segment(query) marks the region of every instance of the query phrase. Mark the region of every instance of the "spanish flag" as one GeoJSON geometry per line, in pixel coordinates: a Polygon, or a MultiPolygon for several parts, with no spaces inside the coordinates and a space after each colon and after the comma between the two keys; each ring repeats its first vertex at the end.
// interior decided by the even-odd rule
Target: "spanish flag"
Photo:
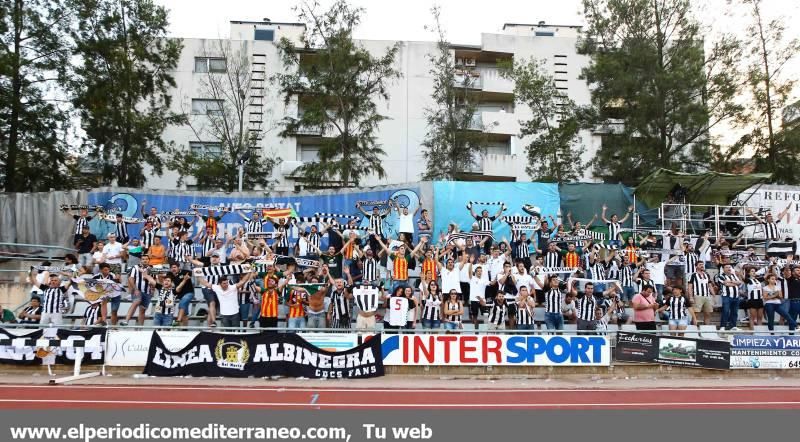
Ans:
{"type": "Polygon", "coordinates": [[[279,219],[282,218],[295,218],[298,216],[296,212],[293,208],[289,207],[290,208],[276,209],[262,209],[262,217],[265,218],[279,219]]]}

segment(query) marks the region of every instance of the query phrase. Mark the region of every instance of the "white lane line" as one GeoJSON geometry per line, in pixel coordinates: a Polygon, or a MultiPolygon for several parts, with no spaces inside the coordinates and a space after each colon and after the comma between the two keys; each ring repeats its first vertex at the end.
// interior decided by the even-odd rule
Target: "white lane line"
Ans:
{"type": "MultiPolygon", "coordinates": [[[[489,389],[474,388],[466,389],[445,389],[437,388],[433,389],[379,388],[334,388],[316,387],[312,388],[304,387],[238,387],[221,385],[217,386],[174,386],[155,384],[145,384],[141,385],[59,385],[58,389],[134,389],[138,390],[150,388],[160,390],[195,390],[202,391],[209,390],[218,391],[222,386],[227,391],[263,391],[286,392],[389,392],[412,393],[462,393],[485,394],[489,389]]],[[[743,386],[722,388],[703,387],[639,388],[597,389],[590,388],[577,389],[551,389],[543,388],[520,389],[516,388],[512,391],[525,393],[538,392],[638,392],[661,391],[689,391],[693,392],[722,391],[770,391],[774,390],[789,391],[800,391],[800,387],[766,386],[743,386]]],[[[5,384],[0,384],[0,390],[7,388],[55,388],[49,385],[5,384]]],[[[497,392],[496,388],[490,391],[497,392]]]]}
{"type": "Polygon", "coordinates": [[[0,403],[37,403],[60,404],[114,404],[137,405],[188,405],[266,407],[333,407],[356,408],[488,408],[511,407],[522,408],[597,407],[618,408],[622,407],[705,406],[742,406],[746,405],[765,406],[776,406],[787,405],[800,406],[800,401],[781,401],[759,402],[754,401],[732,402],[668,402],[618,403],[559,403],[545,404],[541,403],[471,404],[454,404],[450,403],[436,404],[380,404],[336,403],[314,404],[275,402],[271,403],[245,402],[153,401],[86,400],[30,399],[0,399],[0,403]]]}

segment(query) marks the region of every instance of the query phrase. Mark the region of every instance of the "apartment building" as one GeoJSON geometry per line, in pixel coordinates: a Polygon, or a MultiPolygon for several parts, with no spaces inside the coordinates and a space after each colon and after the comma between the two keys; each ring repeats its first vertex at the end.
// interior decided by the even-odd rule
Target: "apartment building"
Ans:
{"type": "MultiPolygon", "coordinates": [[[[202,81],[211,73],[225,72],[226,64],[222,48],[247,53],[253,78],[247,91],[242,91],[248,103],[247,124],[256,138],[256,149],[260,155],[279,156],[282,161],[272,174],[277,183],[276,190],[296,190],[309,187],[294,173],[300,165],[316,158],[320,140],[327,135],[324,129],[299,130],[290,138],[279,137],[279,123],[283,118],[296,116],[303,111],[303,96],[286,104],[277,87],[268,80],[282,68],[276,43],[283,37],[298,41],[305,29],[303,24],[266,21],[231,21],[229,40],[183,39],[184,47],[175,75],[174,110],[190,114],[192,126],[170,127],[164,136],[179,146],[212,155],[219,151],[221,144],[203,129],[203,117],[220,105],[208,97],[202,81]]],[[[486,154],[466,179],[497,181],[531,181],[526,172],[525,140],[519,137],[519,121],[530,117],[530,109],[514,102],[513,82],[500,76],[497,60],[521,60],[533,58],[543,61],[555,79],[557,88],[578,104],[585,105],[591,100],[588,85],[578,77],[589,59],[576,53],[575,47],[581,27],[539,24],[506,23],[500,32],[481,34],[481,45],[451,45],[452,56],[466,74],[474,76],[471,86],[480,97],[476,126],[486,131],[490,141],[486,154]]],[[[362,181],[365,186],[403,183],[417,181],[424,169],[421,145],[427,131],[424,109],[433,105],[431,95],[433,81],[428,55],[437,50],[435,41],[401,41],[395,64],[403,76],[390,84],[390,100],[378,100],[378,111],[389,118],[380,124],[378,139],[386,154],[384,162],[386,176],[381,179],[374,176],[362,181]]],[[[587,160],[599,149],[602,134],[585,131],[580,134],[587,160]]],[[[168,171],[161,177],[150,177],[148,188],[177,189],[177,173],[168,171]]],[[[398,41],[361,40],[358,44],[378,54],[398,41]]],[[[189,177],[182,187],[193,189],[193,180],[189,177]]]]}

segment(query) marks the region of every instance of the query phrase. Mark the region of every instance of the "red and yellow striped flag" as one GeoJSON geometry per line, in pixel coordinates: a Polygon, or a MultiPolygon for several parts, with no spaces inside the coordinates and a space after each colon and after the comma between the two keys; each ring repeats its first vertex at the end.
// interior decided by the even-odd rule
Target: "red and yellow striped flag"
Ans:
{"type": "Polygon", "coordinates": [[[297,214],[293,208],[289,207],[280,209],[279,208],[273,209],[262,209],[262,218],[271,218],[276,219],[297,217],[297,214]]]}

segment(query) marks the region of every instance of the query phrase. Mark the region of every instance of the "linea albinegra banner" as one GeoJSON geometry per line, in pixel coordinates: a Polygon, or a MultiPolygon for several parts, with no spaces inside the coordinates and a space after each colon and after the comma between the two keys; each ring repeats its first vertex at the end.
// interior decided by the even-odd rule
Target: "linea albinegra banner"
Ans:
{"type": "Polygon", "coordinates": [[[384,376],[384,369],[380,335],[376,335],[354,348],[339,352],[329,352],[316,347],[295,333],[265,333],[237,335],[201,332],[185,347],[176,351],[169,351],[157,333],[153,333],[144,373],[153,376],[234,377],[256,377],[279,376],[317,378],[364,378],[384,376]]]}

